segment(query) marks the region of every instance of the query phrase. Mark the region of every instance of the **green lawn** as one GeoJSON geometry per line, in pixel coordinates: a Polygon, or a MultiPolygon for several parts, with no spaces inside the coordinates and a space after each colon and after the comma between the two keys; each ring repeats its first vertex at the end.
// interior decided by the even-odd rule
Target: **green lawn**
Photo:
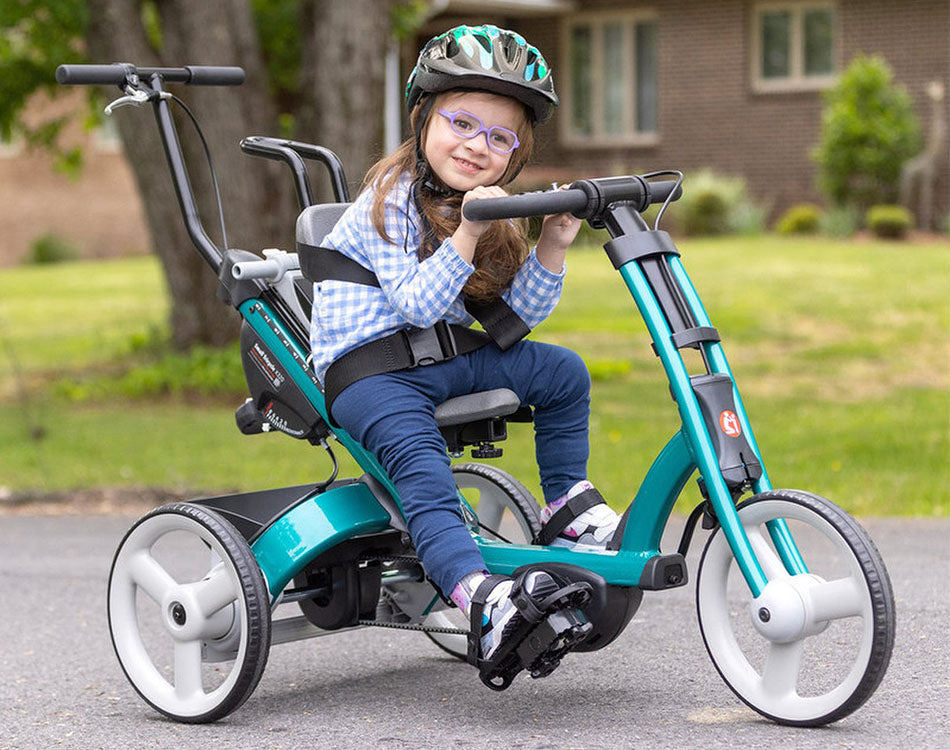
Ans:
{"type": "MultiPolygon", "coordinates": [[[[681,241],[683,260],[724,343],[774,486],[805,488],[828,496],[853,513],[883,515],[945,515],[949,510],[947,485],[950,478],[950,242],[918,245],[765,237],[681,241]]],[[[51,381],[122,369],[143,343],[160,337],[167,306],[157,263],[151,258],[13,269],[0,272],[0,486],[17,490],[122,485],[196,490],[253,489],[322,479],[330,467],[322,452],[280,435],[245,437],[236,432],[231,414],[243,395],[213,398],[107,399],[78,403],[51,395],[51,381]],[[30,429],[40,424],[46,437],[33,440],[30,429]]],[[[653,457],[676,427],[675,410],[642,323],[621,280],[599,250],[572,252],[564,296],[556,313],[538,329],[534,337],[574,347],[586,358],[594,375],[591,477],[618,508],[629,502],[653,457]]],[[[500,465],[536,489],[530,427],[514,424],[500,465]]],[[[684,494],[683,511],[698,499],[692,482],[684,494]]],[[[356,470],[344,460],[343,473],[356,470]]]]}

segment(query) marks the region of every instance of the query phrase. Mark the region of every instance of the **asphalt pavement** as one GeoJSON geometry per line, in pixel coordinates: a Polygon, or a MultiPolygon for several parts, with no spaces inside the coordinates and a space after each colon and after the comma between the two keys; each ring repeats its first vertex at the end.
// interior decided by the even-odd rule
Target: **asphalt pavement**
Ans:
{"type": "MultiPolygon", "coordinates": [[[[129,685],[112,651],[106,619],[106,584],[114,549],[133,519],[128,517],[0,516],[0,748],[214,747],[219,748],[435,748],[458,747],[554,748],[714,748],[718,747],[871,748],[950,748],[950,588],[950,519],[863,519],[887,564],[897,600],[898,635],[890,668],[876,694],[857,712],[833,725],[816,730],[776,726],[743,706],[720,679],[705,652],[695,614],[693,585],[662,593],[647,593],[636,617],[617,641],[599,652],[571,655],[557,672],[542,681],[520,676],[508,691],[496,694],[481,685],[473,669],[443,653],[419,633],[366,629],[272,647],[266,671],[254,694],[238,711],[216,724],[195,726],[174,723],[147,707],[129,685]]],[[[688,558],[692,574],[701,548],[695,543],[688,558]]],[[[683,519],[675,519],[668,533],[676,540],[683,519]]]]}

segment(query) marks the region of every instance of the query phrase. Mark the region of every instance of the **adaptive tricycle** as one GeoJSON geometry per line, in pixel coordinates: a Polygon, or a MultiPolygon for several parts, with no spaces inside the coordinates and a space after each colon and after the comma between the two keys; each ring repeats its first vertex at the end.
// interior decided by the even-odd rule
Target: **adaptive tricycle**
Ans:
{"type": "MultiPolygon", "coordinates": [[[[755,711],[784,725],[818,726],[843,718],[863,704],[879,685],[890,659],[895,627],[893,594],[883,561],[869,537],[851,517],[823,497],[796,490],[773,490],[720,340],[668,234],[658,229],[661,212],[680,194],[680,172],[581,180],[565,189],[468,202],[465,216],[476,221],[569,212],[610,233],[605,249],[645,321],[683,425],[660,450],[605,550],[580,551],[541,545],[538,502],[516,478],[487,464],[455,464],[461,514],[492,573],[512,574],[530,564],[552,570],[574,586],[576,651],[599,651],[625,629],[646,592],[670,589],[687,584],[686,554],[698,523],[711,532],[697,570],[696,599],[700,629],[713,664],[735,694],[755,711]],[[704,500],[689,515],[677,551],[660,552],[660,540],[674,505],[694,471],[704,500]],[[696,349],[703,371],[691,374],[680,351],[696,349]],[[653,203],[664,204],[652,230],[640,214],[653,203]]],[[[286,162],[292,171],[302,210],[296,225],[297,253],[267,250],[265,256],[215,246],[202,227],[172,117],[165,84],[234,85],[244,81],[241,68],[146,68],[119,64],[60,66],[56,75],[61,84],[117,84],[124,95],[109,107],[149,103],[154,110],[186,226],[198,251],[220,278],[220,297],[242,314],[241,354],[250,396],[235,414],[242,433],[281,432],[325,449],[333,460],[334,472],[325,482],[164,505],[135,522],[117,549],[108,586],[108,616],[115,654],[134,688],[155,710],[182,722],[212,722],[235,710],[251,695],[261,677],[271,645],[365,625],[422,631],[445,651],[465,660],[470,638],[454,606],[427,578],[410,543],[396,487],[372,455],[331,420],[310,362],[308,325],[314,279],[320,274],[320,242],[344,211],[349,199],[341,163],[327,148],[281,139],[249,136],[240,145],[246,153],[286,162]],[[305,159],[316,159],[329,169],[337,201],[314,206],[305,159]],[[361,477],[338,479],[331,441],[341,444],[364,471],[361,477]],[[289,608],[300,614],[275,617],[289,608]]],[[[496,458],[510,422],[531,422],[532,414],[511,391],[503,389],[449,399],[435,413],[449,452],[458,457],[471,446],[474,459],[496,458]]],[[[505,690],[519,671],[545,676],[558,633],[544,620],[503,663],[480,669],[483,682],[505,690]]],[[[422,365],[433,352],[409,338],[409,349],[422,365]]]]}

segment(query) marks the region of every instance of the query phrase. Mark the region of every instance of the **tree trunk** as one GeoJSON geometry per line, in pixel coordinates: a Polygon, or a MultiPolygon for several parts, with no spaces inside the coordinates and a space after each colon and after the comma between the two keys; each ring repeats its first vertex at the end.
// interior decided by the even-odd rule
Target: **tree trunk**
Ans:
{"type": "MultiPolygon", "coordinates": [[[[277,111],[267,91],[266,77],[249,4],[243,0],[224,0],[214,3],[161,0],[156,3],[161,17],[163,48],[156,53],[143,30],[141,0],[89,0],[88,55],[93,62],[127,61],[137,65],[174,67],[191,64],[242,65],[248,77],[240,88],[170,86],[194,111],[209,144],[221,191],[229,245],[259,252],[263,247],[276,246],[292,250],[294,205],[291,181],[278,164],[245,158],[237,145],[245,135],[274,135],[277,131],[277,111]]],[[[150,107],[122,108],[116,114],[118,128],[143,201],[153,246],[164,268],[172,304],[171,323],[173,345],[182,349],[196,343],[218,345],[234,339],[239,318],[216,298],[217,279],[197,253],[187,236],[150,107]]],[[[171,104],[206,233],[220,246],[223,242],[211,178],[204,152],[193,126],[176,105],[171,104]]]]}
{"type": "Polygon", "coordinates": [[[385,58],[391,31],[390,11],[393,0],[303,0],[302,5],[302,85],[304,106],[299,116],[301,140],[308,140],[308,134],[316,134],[320,144],[336,152],[342,160],[351,190],[355,194],[367,169],[381,156],[382,142],[385,58]]]}

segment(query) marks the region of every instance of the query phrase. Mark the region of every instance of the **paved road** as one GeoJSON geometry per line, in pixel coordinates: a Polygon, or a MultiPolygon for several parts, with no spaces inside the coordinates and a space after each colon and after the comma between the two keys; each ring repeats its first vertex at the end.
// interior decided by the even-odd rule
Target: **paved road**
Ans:
{"type": "MultiPolygon", "coordinates": [[[[424,748],[467,747],[551,748],[703,747],[889,748],[949,748],[950,665],[949,520],[869,520],[865,522],[888,564],[898,603],[898,637],[890,669],[876,695],[858,712],[833,726],[817,730],[790,729],[769,723],[743,707],[723,684],[705,654],[695,617],[692,586],[660,594],[647,594],[636,618],[617,642],[597,653],[573,655],[552,678],[537,681],[520,677],[506,693],[494,693],[482,687],[472,669],[444,655],[419,634],[366,629],[273,647],[264,677],[253,696],[239,711],[213,726],[183,726],[164,719],[143,704],[124,678],[112,652],[105,616],[105,589],[111,557],[131,519],[111,517],[0,517],[0,748],[97,747],[335,748],[424,748]]],[[[689,557],[692,572],[700,550],[696,543],[689,557]]]]}

